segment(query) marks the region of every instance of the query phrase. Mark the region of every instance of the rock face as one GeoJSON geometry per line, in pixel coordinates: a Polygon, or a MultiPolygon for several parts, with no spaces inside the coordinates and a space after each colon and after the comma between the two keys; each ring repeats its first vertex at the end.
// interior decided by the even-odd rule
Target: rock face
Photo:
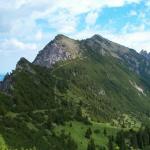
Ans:
{"type": "Polygon", "coordinates": [[[69,38],[63,35],[57,35],[54,40],[49,43],[45,46],[43,50],[41,50],[35,59],[33,63],[34,64],[47,67],[47,68],[51,68],[52,65],[59,61],[61,61],[69,59],[73,59],[80,56],[80,53],[79,42],[75,40],[69,38]]]}
{"type": "Polygon", "coordinates": [[[118,58],[124,54],[129,52],[130,50],[130,49],[126,47],[119,44],[113,42],[107,39],[102,37],[103,36],[97,35],[95,35],[90,38],[85,40],[85,43],[90,49],[95,51],[103,55],[110,55],[114,57],[117,57],[118,58]]]}
{"type": "Polygon", "coordinates": [[[137,53],[135,50],[131,49],[130,52],[123,55],[122,54],[122,58],[127,65],[128,65],[129,69],[138,74],[139,75],[143,76],[145,79],[145,77],[147,78],[150,74],[150,59],[147,58],[147,57],[140,53],[137,53]]]}
{"type": "Polygon", "coordinates": [[[150,53],[146,52],[148,51],[142,50],[141,50],[140,54],[145,57],[145,58],[150,60],[150,53]]]}

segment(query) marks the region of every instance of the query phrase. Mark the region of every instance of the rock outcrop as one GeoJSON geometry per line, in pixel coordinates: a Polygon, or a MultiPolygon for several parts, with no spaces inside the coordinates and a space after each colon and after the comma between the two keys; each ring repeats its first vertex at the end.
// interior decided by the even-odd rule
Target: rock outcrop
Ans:
{"type": "Polygon", "coordinates": [[[51,68],[52,65],[59,61],[63,61],[69,59],[73,59],[80,56],[80,52],[79,43],[78,41],[74,40],[63,35],[57,35],[54,40],[49,43],[45,46],[43,50],[41,50],[35,59],[33,63],[33,64],[48,67],[46,68],[51,68]]]}

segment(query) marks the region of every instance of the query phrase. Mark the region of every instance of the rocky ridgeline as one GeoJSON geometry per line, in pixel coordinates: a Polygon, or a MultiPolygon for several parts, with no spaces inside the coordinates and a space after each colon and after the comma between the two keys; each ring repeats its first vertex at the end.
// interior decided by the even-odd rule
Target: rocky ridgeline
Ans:
{"type": "MultiPolygon", "coordinates": [[[[134,50],[121,45],[111,41],[99,35],[95,35],[90,38],[81,41],[72,39],[66,36],[59,34],[43,48],[36,57],[32,64],[50,68],[56,63],[60,61],[62,61],[74,59],[79,57],[83,58],[86,51],[92,51],[98,55],[107,56],[111,56],[116,58],[121,62],[125,63],[130,70],[133,71],[139,75],[146,77],[150,75],[150,53],[148,53],[144,50],[139,53],[134,50]]],[[[34,73],[34,71],[31,66],[31,63],[26,60],[25,58],[21,58],[19,62],[18,62],[15,69],[20,71],[23,69],[32,73],[34,73]]],[[[4,81],[0,82],[0,90],[6,91],[10,91],[8,90],[12,81],[12,75],[7,75],[4,79],[4,81]]]]}
{"type": "Polygon", "coordinates": [[[150,53],[149,53],[145,50],[141,50],[140,54],[146,58],[146,59],[150,60],[150,53]]]}

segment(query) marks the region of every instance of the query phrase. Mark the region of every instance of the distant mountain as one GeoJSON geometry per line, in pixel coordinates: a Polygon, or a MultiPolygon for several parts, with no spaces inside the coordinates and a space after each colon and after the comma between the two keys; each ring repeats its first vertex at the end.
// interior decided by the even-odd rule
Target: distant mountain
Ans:
{"type": "Polygon", "coordinates": [[[0,81],[2,81],[4,77],[5,76],[0,74],[0,81]]]}
{"type": "Polygon", "coordinates": [[[99,35],[95,35],[90,38],[83,40],[75,40],[63,35],[57,35],[54,40],[48,43],[39,53],[32,63],[22,57],[17,64],[15,70],[9,75],[5,76],[4,81],[0,82],[0,132],[6,146],[14,149],[22,147],[27,148],[32,148],[40,150],[87,150],[87,146],[93,143],[92,138],[97,149],[110,149],[109,146],[122,149],[132,149],[130,147],[142,149],[149,145],[149,141],[143,140],[142,147],[136,136],[142,138],[150,139],[149,128],[146,134],[144,129],[138,134],[138,130],[143,129],[144,126],[150,125],[149,116],[150,118],[150,61],[145,53],[138,53],[132,49],[113,42],[99,35]],[[115,136],[120,130],[129,132],[128,134],[121,133],[121,135],[115,136]],[[121,142],[123,146],[129,148],[122,148],[121,142]],[[118,141],[113,138],[118,138],[118,141]]]}
{"type": "Polygon", "coordinates": [[[150,53],[149,53],[145,50],[141,50],[140,54],[144,56],[145,58],[150,59],[150,53]]]}

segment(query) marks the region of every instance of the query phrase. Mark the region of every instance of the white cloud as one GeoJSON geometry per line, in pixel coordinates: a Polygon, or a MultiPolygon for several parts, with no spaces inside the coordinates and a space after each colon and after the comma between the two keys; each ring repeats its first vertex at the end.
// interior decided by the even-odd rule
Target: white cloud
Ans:
{"type": "Polygon", "coordinates": [[[121,44],[122,44],[131,48],[133,48],[138,51],[142,50],[143,49],[144,49],[150,52],[150,45],[149,41],[150,37],[150,32],[144,31],[137,31],[135,32],[123,34],[117,34],[111,35],[113,36],[109,38],[121,44]]]}
{"type": "Polygon", "coordinates": [[[38,49],[37,44],[33,43],[25,43],[16,39],[5,39],[0,41],[0,70],[2,73],[6,73],[6,72],[10,71],[15,68],[17,61],[21,58],[19,57],[24,57],[28,59],[29,61],[33,61],[34,58],[37,53],[39,48],[38,49]]]}
{"type": "Polygon", "coordinates": [[[77,26],[78,18],[74,16],[72,16],[67,12],[63,10],[61,10],[56,13],[58,14],[53,13],[50,17],[47,18],[48,22],[52,29],[53,27],[58,32],[66,34],[71,33],[76,31],[77,26]]]}
{"type": "Polygon", "coordinates": [[[16,52],[24,50],[24,51],[28,51],[37,49],[37,45],[32,43],[24,43],[16,39],[7,39],[0,41],[0,51],[5,53],[6,52],[16,52]]]}
{"type": "MultiPolygon", "coordinates": [[[[30,31],[35,32],[33,31],[38,30],[36,24],[36,19],[48,19],[49,21],[49,26],[54,28],[54,26],[56,30],[61,31],[68,33],[75,32],[78,23],[76,18],[81,14],[85,13],[89,13],[89,17],[86,18],[89,23],[89,18],[91,18],[91,14],[94,17],[93,21],[95,21],[94,19],[96,19],[97,15],[96,13],[91,13],[89,12],[94,12],[98,10],[100,10],[104,7],[117,7],[122,6],[128,3],[137,3],[141,0],[102,0],[72,0],[70,3],[70,0],[56,0],[58,1],[50,0],[7,0],[3,1],[0,1],[0,12],[4,17],[0,18],[0,24],[3,28],[3,29],[7,27],[11,32],[12,33],[16,34],[16,32],[20,32],[21,36],[23,31],[23,37],[26,30],[26,34],[31,33],[30,31]],[[64,27],[68,24],[68,30],[64,27]],[[63,25],[62,30],[60,29],[60,25],[63,25]],[[62,14],[59,14],[59,12],[62,13],[62,14]],[[61,15],[62,15],[62,19],[61,20],[61,15]]],[[[8,32],[8,30],[5,31],[8,32]]]]}
{"type": "Polygon", "coordinates": [[[137,16],[137,12],[135,10],[131,10],[129,13],[129,16],[137,16]]]}
{"type": "Polygon", "coordinates": [[[89,12],[86,17],[85,19],[86,23],[88,26],[95,25],[96,21],[98,17],[99,12],[89,12]]]}
{"type": "Polygon", "coordinates": [[[145,29],[145,24],[141,23],[143,24],[138,25],[134,25],[130,23],[126,23],[126,25],[122,27],[122,32],[125,33],[130,33],[140,31],[144,31],[145,29]]]}
{"type": "Polygon", "coordinates": [[[37,31],[36,36],[35,34],[35,39],[38,41],[42,40],[43,36],[43,33],[41,31],[37,31]]]}
{"type": "Polygon", "coordinates": [[[147,0],[145,4],[146,4],[147,7],[150,7],[150,0],[147,0]]]}

